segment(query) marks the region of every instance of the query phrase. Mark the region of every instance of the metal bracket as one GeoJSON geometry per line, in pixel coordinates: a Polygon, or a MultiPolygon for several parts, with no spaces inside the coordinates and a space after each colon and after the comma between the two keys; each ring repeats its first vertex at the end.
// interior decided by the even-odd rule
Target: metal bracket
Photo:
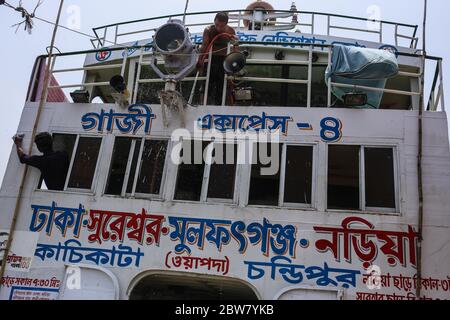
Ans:
{"type": "Polygon", "coordinates": [[[162,115],[164,126],[167,128],[169,124],[167,117],[167,109],[171,110],[177,110],[180,115],[181,121],[181,128],[185,128],[186,125],[185,120],[185,114],[184,109],[187,104],[183,96],[178,92],[174,90],[172,91],[165,90],[160,92],[159,95],[161,103],[162,115]]]}

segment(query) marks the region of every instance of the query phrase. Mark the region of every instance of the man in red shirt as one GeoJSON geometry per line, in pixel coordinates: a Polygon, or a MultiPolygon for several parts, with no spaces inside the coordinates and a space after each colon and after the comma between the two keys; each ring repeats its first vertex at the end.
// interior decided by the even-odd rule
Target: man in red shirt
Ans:
{"type": "Polygon", "coordinates": [[[212,57],[209,90],[208,104],[221,105],[222,103],[222,97],[224,82],[224,78],[225,74],[223,66],[224,61],[227,54],[228,43],[233,39],[237,39],[235,30],[227,24],[229,20],[227,13],[221,12],[215,16],[214,24],[205,28],[203,35],[203,43],[200,50],[201,53],[198,67],[202,69],[207,67],[203,64],[205,54],[207,56],[209,52],[206,52],[214,39],[212,50],[213,52],[212,57]],[[224,34],[217,38],[216,37],[222,34],[224,34]]]}

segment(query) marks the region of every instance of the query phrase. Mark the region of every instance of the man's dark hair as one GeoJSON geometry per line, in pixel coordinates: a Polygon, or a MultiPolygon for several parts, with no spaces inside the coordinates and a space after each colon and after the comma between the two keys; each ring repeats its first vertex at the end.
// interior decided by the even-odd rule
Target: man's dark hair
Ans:
{"type": "Polygon", "coordinates": [[[35,142],[39,150],[43,152],[51,151],[53,147],[53,139],[50,133],[46,132],[44,132],[36,135],[35,140],[35,142]]]}
{"type": "Polygon", "coordinates": [[[228,23],[229,19],[228,14],[225,12],[220,12],[216,14],[215,19],[216,20],[220,21],[221,22],[228,23]]]}

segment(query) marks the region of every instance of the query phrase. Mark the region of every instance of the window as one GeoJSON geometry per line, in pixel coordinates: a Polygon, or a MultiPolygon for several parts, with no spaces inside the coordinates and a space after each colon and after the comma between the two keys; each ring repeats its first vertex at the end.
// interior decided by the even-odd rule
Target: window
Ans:
{"type": "Polygon", "coordinates": [[[328,150],[328,209],[345,209],[358,210],[360,209],[359,184],[359,177],[360,173],[359,162],[359,146],[337,146],[331,145],[328,150]]]}
{"type": "Polygon", "coordinates": [[[184,161],[179,165],[178,170],[177,180],[174,200],[196,201],[200,201],[202,192],[203,179],[205,171],[205,161],[203,155],[206,148],[210,142],[202,141],[187,140],[182,142],[181,157],[184,161]]]}
{"type": "MultiPolygon", "coordinates": [[[[413,100],[411,96],[406,95],[402,95],[390,93],[384,93],[380,105],[380,109],[408,110],[410,110],[413,106],[413,100]]],[[[414,78],[407,76],[401,75],[397,75],[387,80],[385,88],[388,89],[404,91],[408,92],[417,91],[417,90],[412,89],[419,86],[418,81],[419,78],[414,78]]],[[[400,65],[400,72],[414,73],[417,74],[421,71],[416,67],[400,65]]]]}
{"type": "MultiPolygon", "coordinates": [[[[270,106],[278,106],[307,107],[307,84],[248,81],[242,81],[237,86],[241,88],[252,88],[254,92],[254,97],[252,102],[235,102],[239,105],[270,106]]],[[[245,67],[247,77],[287,79],[298,80],[308,80],[308,66],[288,65],[260,65],[252,64],[245,67]]],[[[312,71],[311,88],[311,107],[323,107],[327,106],[327,87],[324,76],[326,65],[313,65],[312,71]]]]}
{"type": "Polygon", "coordinates": [[[284,194],[284,203],[311,204],[312,196],[312,191],[313,147],[305,146],[287,146],[286,155],[284,194]]]}
{"type": "Polygon", "coordinates": [[[160,194],[164,168],[167,151],[167,141],[147,140],[144,145],[144,150],[141,159],[141,169],[137,180],[135,192],[142,194],[160,194]]]}
{"type": "MultiPolygon", "coordinates": [[[[53,136],[53,147],[54,151],[65,152],[70,160],[68,172],[65,179],[66,180],[64,190],[72,189],[73,190],[91,190],[96,170],[102,142],[102,137],[93,137],[81,136],[73,134],[65,134],[55,133],[53,136]]],[[[41,176],[38,189],[46,190],[46,187],[41,176]]]]}
{"type": "Polygon", "coordinates": [[[208,199],[212,199],[233,200],[234,198],[235,185],[236,181],[237,159],[237,144],[214,144],[214,149],[212,152],[212,158],[216,160],[211,164],[210,169],[208,189],[208,199]]]}
{"type": "Polygon", "coordinates": [[[362,210],[385,211],[391,212],[397,210],[396,198],[394,148],[355,146],[334,146],[329,146],[328,157],[328,208],[342,210],[362,210]]]}
{"type": "Polygon", "coordinates": [[[396,208],[395,195],[394,163],[393,148],[369,148],[364,148],[365,172],[366,207],[377,208],[396,208]]]}
{"type": "MultiPolygon", "coordinates": [[[[380,104],[380,109],[406,110],[410,110],[412,106],[412,97],[407,95],[401,95],[387,92],[383,94],[380,104]]],[[[411,78],[406,76],[397,75],[387,80],[385,87],[385,89],[396,90],[401,91],[412,92],[411,82],[411,78]]]]}
{"type": "Polygon", "coordinates": [[[267,144],[259,144],[254,146],[253,155],[254,163],[252,166],[250,182],[249,205],[282,206],[306,206],[311,207],[312,203],[313,151],[313,146],[283,145],[272,144],[272,148],[267,144]],[[265,175],[260,170],[271,166],[260,157],[265,155],[265,151],[268,147],[267,157],[273,161],[278,160],[280,165],[277,173],[272,175],[265,175]]]}
{"type": "Polygon", "coordinates": [[[253,153],[250,182],[249,201],[249,205],[257,205],[278,206],[279,202],[280,186],[280,173],[279,166],[276,174],[265,174],[262,170],[267,169],[273,165],[277,165],[273,163],[277,160],[279,165],[281,162],[281,144],[273,144],[261,143],[259,144],[254,144],[253,153]]]}
{"type": "MultiPolygon", "coordinates": [[[[150,80],[151,82],[140,83],[138,89],[136,103],[155,104],[160,104],[159,92],[165,89],[165,83],[150,66],[142,65],[140,77],[141,80],[150,80]]],[[[188,102],[189,100],[194,83],[194,80],[185,80],[177,83],[177,89],[188,102]]],[[[192,103],[195,104],[201,104],[203,103],[200,91],[204,90],[204,80],[198,80],[192,103]]],[[[196,70],[186,77],[188,78],[196,78],[196,70]]],[[[157,66],[163,73],[167,72],[161,64],[157,66]]],[[[138,70],[138,64],[136,64],[136,70],[138,70]]]]}
{"type": "Polygon", "coordinates": [[[174,200],[199,201],[204,202],[208,201],[233,202],[235,198],[235,192],[237,168],[237,155],[238,149],[236,144],[230,143],[215,143],[203,141],[190,141],[183,141],[181,156],[184,162],[179,165],[177,181],[174,200]],[[196,143],[198,149],[194,149],[196,143]]]}
{"type": "Polygon", "coordinates": [[[149,195],[160,195],[166,159],[168,142],[165,140],[147,140],[143,138],[139,138],[117,137],[115,142],[105,194],[123,196],[127,195],[135,196],[136,194],[149,195]]]}
{"type": "MultiPolygon", "coordinates": [[[[72,159],[72,156],[76,141],[77,137],[77,135],[69,134],[60,134],[57,133],[53,134],[53,150],[56,152],[63,152],[67,154],[67,159],[72,159]]],[[[43,176],[42,174],[39,182],[38,189],[43,190],[48,190],[43,180],[43,176]]],[[[66,181],[67,177],[67,173],[66,171],[66,176],[64,177],[64,181],[66,181]]]]}
{"type": "Polygon", "coordinates": [[[115,195],[122,195],[122,188],[124,183],[126,170],[131,146],[133,139],[127,138],[116,138],[114,146],[112,160],[110,168],[106,191],[105,192],[106,194],[115,195]]]}
{"type": "Polygon", "coordinates": [[[70,177],[68,183],[68,189],[84,189],[89,190],[92,188],[92,184],[96,168],[102,141],[102,138],[92,137],[78,137],[77,145],[75,155],[73,161],[72,161],[70,177]]]}
{"type": "Polygon", "coordinates": [[[53,134],[53,147],[54,151],[57,151],[66,152],[70,160],[72,157],[72,155],[77,137],[76,135],[70,134],[60,134],[57,133],[53,134]]]}

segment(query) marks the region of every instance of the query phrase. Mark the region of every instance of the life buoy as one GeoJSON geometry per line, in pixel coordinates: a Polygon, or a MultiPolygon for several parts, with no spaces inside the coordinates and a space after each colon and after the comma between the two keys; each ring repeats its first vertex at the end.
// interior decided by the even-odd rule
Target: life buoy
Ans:
{"type": "MultiPolygon", "coordinates": [[[[268,2],[262,1],[258,1],[251,3],[246,9],[245,15],[252,15],[254,10],[258,9],[267,10],[274,10],[274,7],[270,4],[268,2]]],[[[250,24],[250,21],[248,20],[244,20],[243,22],[245,27],[248,28],[249,28],[250,24]]],[[[276,18],[273,18],[269,20],[271,23],[268,22],[264,24],[266,25],[269,24],[274,24],[274,23],[276,20],[276,18]]]]}

